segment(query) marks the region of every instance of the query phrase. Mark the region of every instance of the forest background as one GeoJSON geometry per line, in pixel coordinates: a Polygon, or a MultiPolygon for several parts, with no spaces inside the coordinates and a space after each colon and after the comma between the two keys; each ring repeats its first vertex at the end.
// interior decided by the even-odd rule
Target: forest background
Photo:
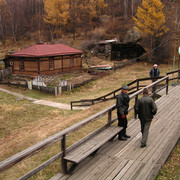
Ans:
{"type": "MultiPolygon", "coordinates": [[[[42,41],[48,43],[61,43],[84,50],[97,41],[106,39],[117,38],[122,42],[128,30],[135,26],[132,16],[136,16],[138,6],[141,6],[142,0],[79,0],[8,0],[0,0],[0,54],[4,55],[11,51],[16,51],[42,41]],[[61,2],[66,4],[63,10],[57,9],[62,13],[51,12],[52,16],[59,17],[55,21],[49,19],[46,13],[51,11],[44,7],[50,7],[56,2],[61,2]]],[[[91,107],[83,113],[79,110],[70,111],[51,108],[33,104],[26,100],[22,100],[0,92],[1,102],[1,150],[1,161],[9,157],[59,131],[68,127],[73,124],[82,120],[114,103],[109,101],[104,104],[98,104],[91,107]]],[[[25,91],[20,89],[11,88],[12,91],[22,93],[26,95],[64,103],[68,103],[73,100],[78,100],[83,97],[89,98],[98,97],[120,87],[124,83],[132,81],[132,79],[141,78],[148,74],[151,64],[138,62],[112,74],[73,91],[69,91],[58,97],[54,97],[42,94],[38,92],[25,91]],[[108,81],[109,87],[103,87],[108,81]]],[[[165,25],[169,30],[160,37],[158,52],[156,54],[163,59],[172,60],[172,57],[177,50],[179,41],[175,39],[179,36],[180,20],[180,0],[161,0],[164,6],[163,11],[165,18],[165,25]]],[[[20,164],[17,168],[1,173],[0,179],[12,179],[20,177],[31,169],[51,156],[54,152],[59,151],[59,143],[54,149],[30,160],[30,162],[20,164]],[[34,161],[37,157],[37,162],[34,161]]],[[[160,173],[166,176],[158,179],[176,179],[179,171],[175,166],[179,161],[179,143],[175,155],[165,170],[160,173]]],[[[59,171],[59,162],[56,163],[39,173],[35,179],[48,179],[59,171]]],[[[149,36],[141,38],[141,43],[147,51],[151,50],[150,44],[151,38],[149,36]]],[[[162,75],[172,70],[170,65],[161,64],[160,68],[162,75]]],[[[76,141],[76,137],[74,137],[71,142],[76,141]]]]}
{"type": "MultiPolygon", "coordinates": [[[[122,42],[128,30],[134,28],[134,22],[133,17],[135,17],[137,12],[138,6],[141,6],[143,0],[82,0],[36,0],[0,0],[0,37],[1,55],[6,55],[10,51],[17,51],[23,48],[25,48],[33,44],[41,42],[52,43],[61,43],[83,50],[87,49],[100,40],[116,38],[121,42],[122,42]]],[[[164,5],[163,10],[165,17],[165,26],[167,27],[168,31],[162,35],[155,46],[150,45],[151,37],[147,36],[141,39],[141,43],[146,50],[150,51],[164,42],[168,40],[169,44],[161,45],[155,53],[161,61],[166,61],[174,54],[174,42],[175,34],[179,34],[180,24],[180,0],[161,0],[162,4],[164,5]]]]}

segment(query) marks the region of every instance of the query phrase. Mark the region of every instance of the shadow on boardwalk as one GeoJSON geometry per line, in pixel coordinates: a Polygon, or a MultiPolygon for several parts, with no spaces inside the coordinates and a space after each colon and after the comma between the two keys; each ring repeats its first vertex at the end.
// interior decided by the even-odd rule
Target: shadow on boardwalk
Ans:
{"type": "Polygon", "coordinates": [[[160,169],[166,161],[177,142],[179,138],[180,134],[180,85],[171,89],[168,95],[165,95],[156,101],[158,108],[158,112],[155,117],[153,121],[150,129],[148,142],[145,148],[140,148],[141,135],[140,130],[140,124],[138,119],[132,119],[129,123],[127,132],[132,137],[124,142],[120,141],[116,138],[113,142],[109,142],[99,149],[99,150],[95,156],[91,156],[85,159],[85,160],[78,164],[76,168],[71,175],[64,175],[59,173],[50,180],[61,180],[65,179],[72,180],[90,180],[88,179],[97,180],[112,180],[110,179],[119,180],[119,179],[126,180],[137,179],[135,180],[155,179],[160,169]]]}

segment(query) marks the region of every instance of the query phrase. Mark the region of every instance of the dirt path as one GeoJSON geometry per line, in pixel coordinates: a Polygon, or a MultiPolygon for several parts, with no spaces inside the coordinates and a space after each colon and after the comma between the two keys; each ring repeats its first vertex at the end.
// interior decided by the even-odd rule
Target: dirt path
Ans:
{"type": "MultiPolygon", "coordinates": [[[[26,99],[31,101],[35,104],[38,104],[52,107],[62,109],[71,110],[71,109],[70,105],[59,103],[51,101],[45,100],[41,100],[37,99],[22,95],[22,94],[17,93],[1,88],[0,87],[0,91],[2,91],[6,93],[10,94],[19,98],[20,99],[26,99]]],[[[76,108],[74,107],[73,109],[86,109],[82,107],[76,108]]]]}

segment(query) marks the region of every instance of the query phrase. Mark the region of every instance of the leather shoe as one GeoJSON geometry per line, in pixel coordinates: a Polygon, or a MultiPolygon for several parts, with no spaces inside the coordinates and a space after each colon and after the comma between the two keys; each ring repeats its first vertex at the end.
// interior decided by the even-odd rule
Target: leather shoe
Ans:
{"type": "Polygon", "coordinates": [[[141,144],[141,148],[143,148],[147,146],[146,144],[141,144]]]}
{"type": "Polygon", "coordinates": [[[122,137],[129,138],[132,136],[126,135],[125,135],[122,137]]]}
{"type": "Polygon", "coordinates": [[[126,141],[127,139],[125,137],[121,136],[119,138],[118,136],[118,140],[126,141]]]}

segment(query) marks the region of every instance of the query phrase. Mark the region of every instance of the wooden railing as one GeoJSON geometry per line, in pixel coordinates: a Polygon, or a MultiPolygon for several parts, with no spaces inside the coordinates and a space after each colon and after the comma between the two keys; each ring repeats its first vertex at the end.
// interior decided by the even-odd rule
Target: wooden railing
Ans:
{"type": "MultiPolygon", "coordinates": [[[[71,104],[71,110],[72,110],[74,106],[86,106],[93,105],[100,102],[105,101],[112,100],[110,99],[115,99],[120,92],[122,88],[122,87],[119,88],[103,96],[96,98],[92,99],[88,99],[77,101],[72,101],[71,104]]],[[[145,78],[137,79],[127,84],[130,87],[128,95],[132,94],[137,91],[141,88],[145,87],[147,85],[140,85],[140,82],[147,81],[151,80],[154,81],[158,79],[160,79],[164,76],[159,76],[161,77],[153,78],[145,78]]]]}
{"type": "Polygon", "coordinates": [[[177,79],[180,79],[180,70],[175,70],[177,71],[172,71],[165,74],[168,75],[172,75],[173,77],[169,78],[169,81],[177,79]],[[175,78],[174,75],[174,74],[178,74],[177,75],[175,78]]]}
{"type": "MultiPolygon", "coordinates": [[[[112,111],[116,110],[116,106],[115,104],[110,107],[99,112],[87,118],[80,122],[73,125],[68,128],[67,128],[62,131],[57,133],[38,143],[33,146],[26,149],[8,158],[1,162],[0,163],[0,172],[4,171],[12,167],[18,163],[36,154],[45,149],[51,145],[55,144],[57,142],[61,141],[61,152],[52,157],[48,160],[19,179],[23,180],[27,179],[38,173],[40,171],[48,166],[52,163],[60,158],[62,159],[61,162],[62,170],[65,172],[67,168],[67,164],[64,162],[63,157],[74,148],[79,146],[79,144],[85,141],[89,138],[95,133],[96,133],[104,128],[104,127],[109,125],[117,121],[117,117],[113,119],[112,118],[112,111]],[[83,127],[84,125],[98,119],[108,114],[107,119],[107,123],[105,126],[101,127],[74,144],[69,147],[67,147],[66,141],[67,135],[73,132],[78,130],[78,129],[83,127]]],[[[166,82],[164,87],[162,88],[166,88],[166,95],[168,92],[168,84],[169,78],[170,77],[166,76],[158,80],[147,86],[145,87],[148,88],[152,88],[164,81],[166,82]]],[[[135,102],[135,104],[138,98],[138,95],[142,93],[143,89],[141,89],[130,95],[131,100],[135,98],[135,102]]],[[[128,110],[131,111],[134,109],[134,105],[128,110]]]]}
{"type": "MultiPolygon", "coordinates": [[[[115,99],[121,90],[123,88],[121,87],[103,96],[96,98],[92,99],[88,99],[76,101],[72,101],[71,104],[71,110],[72,110],[74,106],[84,106],[95,105],[93,104],[98,103],[103,101],[107,101],[113,99],[115,99]],[[110,96],[112,97],[109,97],[110,96]]],[[[145,85],[139,85],[140,82],[145,81],[151,80],[153,81],[161,78],[165,76],[159,76],[161,77],[153,78],[145,78],[137,79],[133,81],[126,85],[130,86],[134,85],[134,87],[131,87],[129,90],[129,94],[131,94],[137,91],[141,88],[145,87],[145,85]]],[[[177,73],[177,75],[178,76],[174,77],[169,78],[169,81],[177,79],[180,79],[180,70],[175,70],[177,71],[174,71],[166,73],[166,75],[173,75],[177,73]]],[[[159,90],[161,90],[160,88],[159,90]]]]}

